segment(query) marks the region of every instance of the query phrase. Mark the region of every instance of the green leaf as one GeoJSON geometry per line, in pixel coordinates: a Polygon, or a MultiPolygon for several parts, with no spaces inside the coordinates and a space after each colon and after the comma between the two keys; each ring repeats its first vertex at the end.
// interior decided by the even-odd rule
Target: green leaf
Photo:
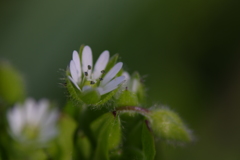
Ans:
{"type": "Polygon", "coordinates": [[[123,154],[120,159],[121,160],[144,160],[144,156],[142,150],[141,150],[137,148],[132,147],[128,147],[123,150],[123,154]]]}
{"type": "Polygon", "coordinates": [[[111,124],[111,131],[108,138],[109,144],[108,149],[109,147],[109,150],[116,148],[119,144],[121,139],[121,130],[120,121],[119,117],[115,117],[113,124],[111,124]]]}
{"type": "Polygon", "coordinates": [[[144,160],[153,160],[155,156],[156,150],[155,152],[155,147],[154,138],[152,132],[151,133],[150,129],[148,125],[149,125],[148,123],[150,122],[146,121],[145,122],[147,123],[143,123],[142,130],[142,148],[144,155],[144,160]]]}
{"type": "Polygon", "coordinates": [[[117,115],[116,117],[111,113],[106,113],[94,121],[91,125],[91,129],[96,139],[97,143],[97,145],[94,157],[95,160],[108,160],[109,158],[109,150],[114,148],[118,146],[120,142],[121,137],[120,122],[119,118],[117,115]]]}
{"type": "Polygon", "coordinates": [[[76,159],[87,160],[89,159],[91,155],[92,147],[90,142],[88,138],[82,131],[78,131],[78,134],[76,140],[74,141],[77,141],[73,143],[75,143],[74,151],[75,150],[74,154],[74,158],[72,159],[76,159]]]}
{"type": "Polygon", "coordinates": [[[103,128],[104,124],[108,123],[106,122],[114,121],[114,116],[110,113],[106,113],[104,114],[98,118],[94,121],[92,123],[90,127],[92,131],[95,138],[96,139],[98,139],[99,136],[101,131],[102,131],[101,129],[103,128]]]}
{"type": "Polygon", "coordinates": [[[138,103],[138,99],[136,95],[137,94],[135,94],[132,92],[128,90],[124,90],[117,99],[116,101],[117,107],[130,106],[136,106],[140,103],[138,103]]]}
{"type": "Polygon", "coordinates": [[[20,73],[12,66],[9,63],[2,61],[0,63],[0,101],[2,101],[7,104],[11,105],[19,101],[21,101],[24,99],[25,95],[25,86],[23,82],[23,79],[20,73]]]}
{"type": "Polygon", "coordinates": [[[156,109],[158,110],[153,110],[149,115],[151,119],[152,125],[153,130],[155,134],[163,139],[170,140],[178,141],[183,142],[187,142],[191,141],[191,136],[188,130],[185,126],[180,118],[175,112],[171,111],[168,109],[156,109]]]}
{"type": "MultiPolygon", "coordinates": [[[[140,149],[142,145],[141,139],[142,135],[141,136],[142,128],[142,120],[139,121],[139,118],[137,118],[138,121],[137,123],[135,120],[135,125],[131,125],[131,128],[126,128],[127,131],[124,132],[130,132],[127,135],[125,145],[128,146],[132,146],[140,149]]],[[[134,121],[134,119],[137,119],[135,118],[133,119],[134,118],[130,117],[131,119],[129,120],[134,121]]],[[[125,129],[125,126],[124,127],[125,129]]]]}

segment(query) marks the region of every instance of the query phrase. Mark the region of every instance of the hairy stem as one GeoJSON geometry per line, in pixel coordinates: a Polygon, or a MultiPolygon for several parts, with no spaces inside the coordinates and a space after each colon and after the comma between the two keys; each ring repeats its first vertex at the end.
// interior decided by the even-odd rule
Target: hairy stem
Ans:
{"type": "Polygon", "coordinates": [[[120,107],[116,108],[116,112],[123,112],[130,111],[135,112],[141,114],[145,116],[149,113],[151,112],[148,110],[148,109],[140,107],[134,106],[123,106],[125,107],[120,107]]]}

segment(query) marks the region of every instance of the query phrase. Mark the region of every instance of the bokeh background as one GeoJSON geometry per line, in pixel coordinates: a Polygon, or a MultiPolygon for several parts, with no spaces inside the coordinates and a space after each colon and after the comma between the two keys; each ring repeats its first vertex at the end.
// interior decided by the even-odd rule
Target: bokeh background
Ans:
{"type": "Polygon", "coordinates": [[[240,3],[236,0],[182,0],[136,1],[98,0],[42,1],[27,1],[0,1],[0,58],[10,61],[24,76],[28,95],[38,99],[44,97],[51,99],[63,106],[66,101],[65,90],[59,85],[62,74],[61,69],[65,69],[69,62],[73,50],[78,50],[81,44],[87,44],[92,48],[95,59],[104,50],[108,49],[111,54],[119,53],[124,64],[124,68],[132,72],[136,70],[146,77],[146,84],[148,88],[149,105],[159,104],[167,106],[179,113],[192,130],[196,138],[194,143],[183,147],[162,144],[159,151],[161,155],[155,159],[171,160],[240,160],[240,154],[240,22],[240,3]]]}

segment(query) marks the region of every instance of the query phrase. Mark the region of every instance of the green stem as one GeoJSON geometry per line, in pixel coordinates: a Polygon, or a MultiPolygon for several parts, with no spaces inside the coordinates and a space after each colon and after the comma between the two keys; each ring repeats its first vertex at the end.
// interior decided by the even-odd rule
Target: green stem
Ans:
{"type": "Polygon", "coordinates": [[[126,106],[122,107],[119,107],[115,109],[117,110],[113,112],[114,115],[114,112],[124,112],[129,111],[132,112],[130,111],[135,112],[141,114],[145,116],[147,116],[148,112],[149,114],[150,112],[148,109],[140,107],[134,106],[126,106]]]}

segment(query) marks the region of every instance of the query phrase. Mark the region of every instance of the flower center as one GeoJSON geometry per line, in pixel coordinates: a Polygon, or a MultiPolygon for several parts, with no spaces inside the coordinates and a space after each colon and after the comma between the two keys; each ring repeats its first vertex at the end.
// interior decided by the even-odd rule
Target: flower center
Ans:
{"type": "Polygon", "coordinates": [[[99,78],[95,79],[93,77],[93,73],[91,72],[92,68],[92,66],[90,65],[87,66],[88,70],[84,72],[84,76],[82,82],[82,87],[87,85],[92,87],[96,87],[99,86],[101,80],[102,82],[103,78],[103,77],[105,73],[105,70],[102,70],[101,72],[101,76],[99,78]]]}
{"type": "Polygon", "coordinates": [[[39,127],[29,124],[26,124],[23,129],[22,132],[22,133],[26,139],[31,140],[36,140],[39,136],[39,127]]]}

